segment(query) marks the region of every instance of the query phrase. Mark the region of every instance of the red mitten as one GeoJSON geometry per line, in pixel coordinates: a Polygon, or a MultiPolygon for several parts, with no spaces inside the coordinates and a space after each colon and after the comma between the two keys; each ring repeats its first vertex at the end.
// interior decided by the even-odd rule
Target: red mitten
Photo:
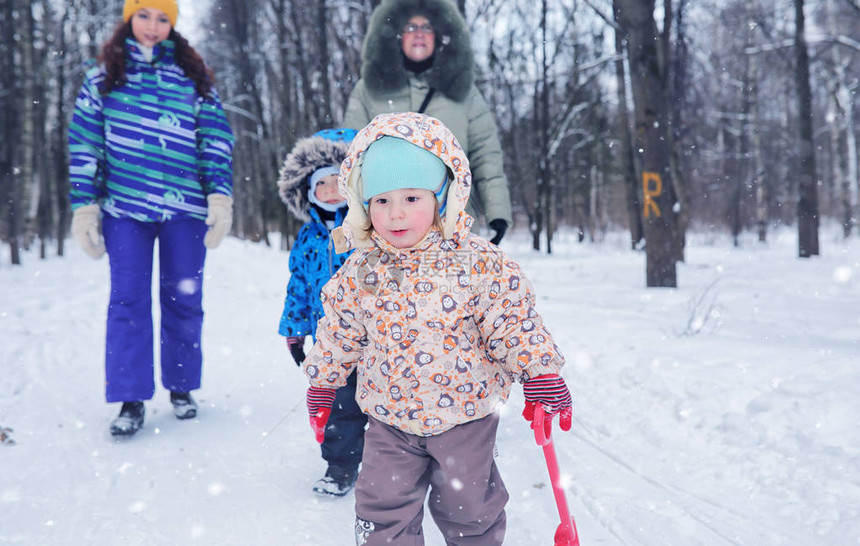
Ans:
{"type": "Polygon", "coordinates": [[[330,415],[336,392],[335,389],[323,388],[311,386],[307,392],[307,405],[310,419],[310,423],[318,443],[322,443],[324,439],[325,426],[330,415]]]}
{"type": "Polygon", "coordinates": [[[559,423],[562,430],[569,431],[571,427],[572,415],[572,402],[570,393],[563,379],[556,374],[547,374],[530,379],[524,383],[523,388],[526,403],[523,413],[524,418],[529,421],[533,421],[535,405],[539,403],[543,406],[547,419],[551,419],[556,413],[560,415],[559,423]]]}

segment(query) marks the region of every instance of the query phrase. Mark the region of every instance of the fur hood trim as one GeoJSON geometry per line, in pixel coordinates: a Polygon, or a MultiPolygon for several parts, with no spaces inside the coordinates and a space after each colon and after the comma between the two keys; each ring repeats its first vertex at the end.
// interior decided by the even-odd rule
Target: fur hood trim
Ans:
{"type": "Polygon", "coordinates": [[[353,248],[366,248],[374,244],[366,228],[369,224],[369,218],[363,203],[361,177],[361,167],[365,150],[380,137],[390,136],[404,139],[433,153],[445,163],[452,176],[447,196],[445,213],[442,219],[442,237],[446,240],[462,241],[468,236],[472,218],[464,212],[472,186],[472,176],[466,155],[453,133],[439,120],[428,115],[411,112],[379,114],[357,134],[350,147],[346,159],[342,162],[338,181],[340,193],[347,197],[348,211],[343,226],[332,231],[336,252],[341,253],[353,248]]]}
{"type": "Polygon", "coordinates": [[[339,166],[348,153],[349,142],[335,141],[318,136],[312,136],[298,141],[283,163],[277,183],[280,196],[294,216],[303,221],[310,220],[309,210],[310,206],[307,194],[309,186],[308,178],[318,168],[329,165],[339,166]]]}
{"type": "Polygon", "coordinates": [[[372,93],[381,93],[395,91],[408,85],[408,73],[402,62],[403,55],[398,35],[411,17],[417,14],[423,15],[432,23],[435,33],[435,49],[433,66],[424,72],[428,85],[452,100],[462,102],[467,98],[474,81],[473,67],[474,59],[468,25],[451,0],[384,0],[372,14],[363,45],[361,75],[368,90],[372,93]]]}

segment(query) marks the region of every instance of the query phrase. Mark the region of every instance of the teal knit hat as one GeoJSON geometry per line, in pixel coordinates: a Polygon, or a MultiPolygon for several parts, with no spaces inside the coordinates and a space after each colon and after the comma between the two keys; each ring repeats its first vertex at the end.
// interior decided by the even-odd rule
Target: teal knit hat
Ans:
{"type": "Polygon", "coordinates": [[[361,172],[364,205],[367,207],[371,198],[385,192],[401,189],[413,188],[429,190],[435,194],[442,207],[444,206],[447,187],[447,169],[443,161],[431,152],[401,138],[384,136],[371,144],[364,153],[364,157],[361,172]]]}

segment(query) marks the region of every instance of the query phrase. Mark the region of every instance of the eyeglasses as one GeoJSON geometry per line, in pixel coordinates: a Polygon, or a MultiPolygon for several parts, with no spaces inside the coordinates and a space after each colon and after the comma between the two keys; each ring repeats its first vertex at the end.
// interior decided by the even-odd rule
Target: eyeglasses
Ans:
{"type": "Polygon", "coordinates": [[[411,34],[420,32],[424,34],[431,34],[435,31],[430,23],[425,23],[421,25],[417,25],[412,23],[408,23],[402,30],[402,34],[411,34]]]}

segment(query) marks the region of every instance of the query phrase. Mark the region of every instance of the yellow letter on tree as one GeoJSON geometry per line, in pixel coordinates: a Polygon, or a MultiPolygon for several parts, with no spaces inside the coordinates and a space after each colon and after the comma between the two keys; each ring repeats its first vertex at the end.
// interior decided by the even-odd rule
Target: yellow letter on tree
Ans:
{"type": "Polygon", "coordinates": [[[657,217],[662,216],[659,208],[653,198],[661,195],[662,191],[662,181],[660,175],[654,172],[643,172],[643,214],[645,218],[650,217],[650,210],[652,209],[657,217]]]}

